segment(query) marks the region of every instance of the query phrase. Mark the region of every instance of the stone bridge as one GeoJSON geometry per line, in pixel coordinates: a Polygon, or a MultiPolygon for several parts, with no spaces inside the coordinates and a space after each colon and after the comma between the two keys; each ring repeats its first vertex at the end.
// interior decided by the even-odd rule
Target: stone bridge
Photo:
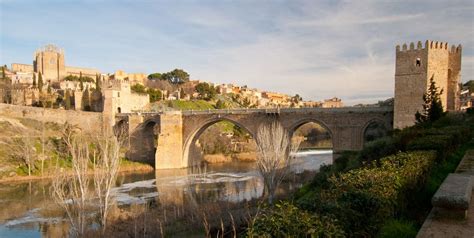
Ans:
{"type": "Polygon", "coordinates": [[[363,147],[364,139],[364,134],[368,126],[374,123],[382,124],[387,130],[393,129],[393,107],[367,107],[361,108],[347,107],[345,108],[306,108],[274,109],[241,109],[194,111],[152,112],[121,114],[116,115],[116,128],[122,128],[128,133],[130,147],[127,155],[131,160],[146,162],[154,165],[156,169],[182,168],[191,166],[200,161],[194,161],[193,155],[197,153],[194,144],[204,130],[215,123],[225,120],[231,122],[248,131],[254,138],[260,126],[277,121],[292,135],[301,125],[311,122],[317,123],[327,129],[332,138],[333,150],[336,153],[346,150],[359,150],[363,147]]]}

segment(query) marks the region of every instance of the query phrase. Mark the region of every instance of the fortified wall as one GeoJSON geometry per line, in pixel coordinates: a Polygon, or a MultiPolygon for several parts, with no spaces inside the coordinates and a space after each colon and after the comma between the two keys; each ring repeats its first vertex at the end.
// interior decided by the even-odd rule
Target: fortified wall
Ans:
{"type": "Polygon", "coordinates": [[[61,125],[67,122],[73,125],[76,125],[80,128],[86,131],[92,132],[96,132],[101,130],[103,120],[102,113],[95,112],[91,112],[68,110],[63,110],[24,106],[15,105],[7,104],[0,103],[0,116],[6,116],[16,118],[32,119],[45,122],[53,122],[61,125]]]}
{"type": "Polygon", "coordinates": [[[441,102],[445,111],[452,111],[459,110],[459,99],[458,94],[459,90],[458,85],[460,81],[461,61],[462,48],[461,45],[448,47],[448,43],[444,42],[430,41],[426,41],[424,47],[419,40],[415,47],[415,43],[405,44],[396,47],[395,86],[394,117],[394,128],[402,128],[414,125],[415,121],[415,115],[417,111],[422,112],[423,108],[423,95],[427,90],[429,86],[431,77],[439,89],[444,91],[441,95],[441,102]]]}

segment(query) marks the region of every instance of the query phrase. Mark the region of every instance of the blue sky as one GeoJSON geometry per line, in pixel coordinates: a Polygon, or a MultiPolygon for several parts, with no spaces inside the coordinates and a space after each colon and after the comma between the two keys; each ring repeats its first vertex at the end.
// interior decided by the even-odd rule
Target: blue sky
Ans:
{"type": "Polygon", "coordinates": [[[105,73],[111,73],[119,69],[129,72],[164,72],[180,67],[191,73],[191,78],[218,83],[234,83],[267,90],[302,95],[304,99],[319,100],[335,96],[342,98],[348,104],[373,102],[393,96],[395,45],[415,41],[436,40],[463,45],[462,81],[474,79],[474,1],[343,1],[141,1],[113,1],[109,0],[83,1],[54,0],[46,1],[0,0],[0,64],[31,63],[34,50],[50,42],[66,50],[66,65],[96,68],[105,73]]]}

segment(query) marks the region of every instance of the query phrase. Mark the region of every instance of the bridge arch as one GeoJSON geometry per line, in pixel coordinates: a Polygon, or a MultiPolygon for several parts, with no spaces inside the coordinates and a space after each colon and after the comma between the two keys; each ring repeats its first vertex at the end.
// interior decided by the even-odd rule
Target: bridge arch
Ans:
{"type": "Polygon", "coordinates": [[[387,135],[387,134],[391,129],[392,126],[387,123],[383,118],[374,117],[366,122],[362,127],[360,139],[361,139],[363,145],[367,142],[380,138],[387,135]],[[369,134],[366,133],[371,133],[369,134]]]}
{"type": "Polygon", "coordinates": [[[251,130],[251,128],[236,120],[226,117],[220,117],[218,118],[213,118],[205,121],[195,128],[185,140],[184,143],[183,158],[183,162],[190,166],[195,165],[196,160],[195,162],[190,153],[197,153],[193,149],[196,142],[198,140],[205,130],[219,122],[226,121],[238,126],[239,127],[249,133],[254,140],[256,133],[256,131],[251,130]]]}
{"type": "Polygon", "coordinates": [[[159,135],[160,127],[160,121],[156,119],[148,119],[133,129],[133,133],[129,135],[129,150],[126,155],[129,159],[133,161],[137,161],[149,164],[155,167],[155,160],[157,149],[157,143],[159,135]]]}
{"type": "Polygon", "coordinates": [[[291,125],[288,129],[290,137],[292,137],[298,128],[308,123],[315,123],[319,125],[325,129],[329,134],[331,138],[332,142],[334,139],[334,134],[330,127],[323,121],[315,118],[303,118],[305,119],[301,119],[291,125]]]}

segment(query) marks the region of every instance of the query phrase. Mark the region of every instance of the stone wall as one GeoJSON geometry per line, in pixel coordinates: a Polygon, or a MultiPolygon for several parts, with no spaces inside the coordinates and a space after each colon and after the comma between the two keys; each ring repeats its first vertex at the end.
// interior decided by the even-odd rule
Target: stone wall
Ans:
{"type": "Polygon", "coordinates": [[[81,72],[83,76],[93,77],[91,78],[95,79],[96,75],[100,75],[101,74],[99,70],[89,68],[85,68],[77,67],[66,66],[65,70],[67,75],[69,75],[80,76],[81,72]]]}
{"type": "Polygon", "coordinates": [[[34,72],[34,70],[33,65],[29,64],[26,64],[12,63],[11,66],[13,72],[34,72]]]}
{"type": "Polygon", "coordinates": [[[394,117],[394,128],[402,128],[410,126],[415,123],[415,113],[423,110],[423,95],[429,86],[429,81],[433,77],[437,87],[443,91],[440,97],[444,110],[458,110],[458,84],[460,81],[461,59],[461,46],[448,48],[448,43],[442,42],[426,41],[424,48],[421,42],[418,42],[416,48],[414,43],[410,43],[409,48],[405,43],[400,49],[400,45],[396,47],[395,88],[394,117]]]}
{"type": "Polygon", "coordinates": [[[67,122],[73,125],[76,125],[86,131],[92,132],[96,132],[102,129],[102,114],[94,112],[87,112],[70,110],[50,109],[45,109],[37,107],[33,107],[13,105],[0,103],[0,115],[5,116],[17,118],[21,118],[32,119],[47,122],[52,122],[60,124],[67,122]]]}

